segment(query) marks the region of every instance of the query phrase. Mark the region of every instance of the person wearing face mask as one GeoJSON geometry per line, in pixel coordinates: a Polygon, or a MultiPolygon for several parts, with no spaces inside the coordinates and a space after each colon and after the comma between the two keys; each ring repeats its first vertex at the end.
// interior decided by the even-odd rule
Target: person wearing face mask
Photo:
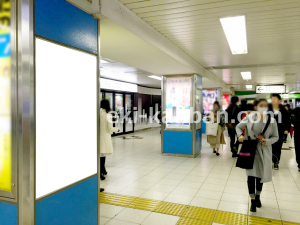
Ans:
{"type": "Polygon", "coordinates": [[[262,205],[260,199],[260,195],[262,191],[263,183],[270,182],[272,181],[272,144],[278,141],[278,132],[276,120],[269,115],[268,114],[268,104],[266,99],[261,99],[257,101],[257,111],[247,115],[236,127],[236,131],[239,138],[239,142],[243,142],[245,139],[250,140],[258,140],[253,166],[253,169],[246,169],[246,174],[248,177],[248,189],[251,200],[251,207],[249,211],[256,212],[256,207],[260,208],[262,205]],[[243,129],[246,129],[245,134],[243,133],[243,129]]]}
{"type": "Polygon", "coordinates": [[[283,105],[280,104],[282,99],[280,95],[278,94],[272,94],[271,99],[270,111],[272,112],[276,121],[278,125],[278,129],[279,139],[276,143],[273,144],[272,149],[273,153],[273,157],[274,169],[277,170],[279,169],[279,164],[281,156],[281,151],[284,140],[285,135],[289,133],[291,125],[290,116],[286,109],[285,109],[283,105]]]}
{"type": "MultiPolygon", "coordinates": [[[[217,132],[217,136],[207,135],[207,141],[213,149],[213,153],[216,153],[217,156],[221,155],[219,153],[220,144],[225,144],[224,133],[225,123],[224,123],[219,123],[217,132]],[[221,124],[223,125],[223,127],[220,125],[221,124]]],[[[213,110],[211,111],[209,120],[215,122],[213,123],[218,123],[218,113],[220,116],[221,109],[220,105],[218,101],[215,101],[213,104],[213,110]]]]}

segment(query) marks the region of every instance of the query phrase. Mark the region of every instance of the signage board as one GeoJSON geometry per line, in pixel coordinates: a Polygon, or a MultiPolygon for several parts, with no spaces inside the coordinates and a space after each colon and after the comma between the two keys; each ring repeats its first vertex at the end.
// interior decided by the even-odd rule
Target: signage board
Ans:
{"type": "Polygon", "coordinates": [[[284,94],[280,96],[284,99],[300,99],[300,94],[298,93],[290,93],[288,94],[284,94]]]}
{"type": "Polygon", "coordinates": [[[191,108],[190,104],[191,96],[191,77],[171,77],[166,79],[166,128],[189,129],[190,129],[190,112],[191,108]]]}
{"type": "Polygon", "coordinates": [[[118,91],[133,92],[137,93],[137,86],[138,85],[129,83],[117,81],[103,78],[100,78],[100,88],[103,89],[114,90],[118,91]]]}
{"type": "Polygon", "coordinates": [[[286,89],[285,90],[285,85],[272,85],[270,86],[256,86],[256,93],[285,93],[286,89]]]}
{"type": "Polygon", "coordinates": [[[0,30],[0,191],[11,192],[12,190],[12,153],[11,130],[11,54],[10,45],[11,39],[9,23],[10,25],[10,1],[0,1],[0,17],[4,20],[1,20],[0,25],[1,25],[0,30]]]}

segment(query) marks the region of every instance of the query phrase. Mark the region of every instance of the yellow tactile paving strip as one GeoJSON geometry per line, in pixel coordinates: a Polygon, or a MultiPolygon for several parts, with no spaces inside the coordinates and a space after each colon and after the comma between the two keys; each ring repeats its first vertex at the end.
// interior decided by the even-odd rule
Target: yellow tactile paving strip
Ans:
{"type": "Polygon", "coordinates": [[[229,225],[300,225],[300,223],[295,223],[271,219],[260,217],[251,216],[235,213],[221,211],[204,208],[185,205],[167,202],[135,197],[106,193],[101,192],[100,195],[100,203],[102,203],[120,206],[149,211],[170,215],[178,216],[181,217],[177,224],[178,225],[210,225],[213,223],[217,223],[229,225]]]}

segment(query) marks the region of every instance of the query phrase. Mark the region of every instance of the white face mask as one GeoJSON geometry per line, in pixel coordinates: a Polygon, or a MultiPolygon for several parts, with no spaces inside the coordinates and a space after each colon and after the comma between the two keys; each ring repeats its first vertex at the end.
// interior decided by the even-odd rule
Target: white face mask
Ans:
{"type": "Polygon", "coordinates": [[[267,113],[268,109],[267,107],[258,107],[257,110],[259,113],[263,115],[263,114],[267,113]]]}

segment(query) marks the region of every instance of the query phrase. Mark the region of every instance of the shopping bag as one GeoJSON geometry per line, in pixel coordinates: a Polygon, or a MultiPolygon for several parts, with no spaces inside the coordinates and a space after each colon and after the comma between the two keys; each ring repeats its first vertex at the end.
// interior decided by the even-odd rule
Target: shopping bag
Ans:
{"type": "Polygon", "coordinates": [[[238,157],[236,164],[236,168],[237,167],[244,169],[253,169],[254,160],[257,146],[258,142],[258,140],[244,140],[241,144],[240,142],[238,157]]]}
{"type": "Polygon", "coordinates": [[[206,126],[206,134],[209,135],[213,136],[217,136],[217,133],[219,124],[217,123],[207,123],[206,126]]]}

